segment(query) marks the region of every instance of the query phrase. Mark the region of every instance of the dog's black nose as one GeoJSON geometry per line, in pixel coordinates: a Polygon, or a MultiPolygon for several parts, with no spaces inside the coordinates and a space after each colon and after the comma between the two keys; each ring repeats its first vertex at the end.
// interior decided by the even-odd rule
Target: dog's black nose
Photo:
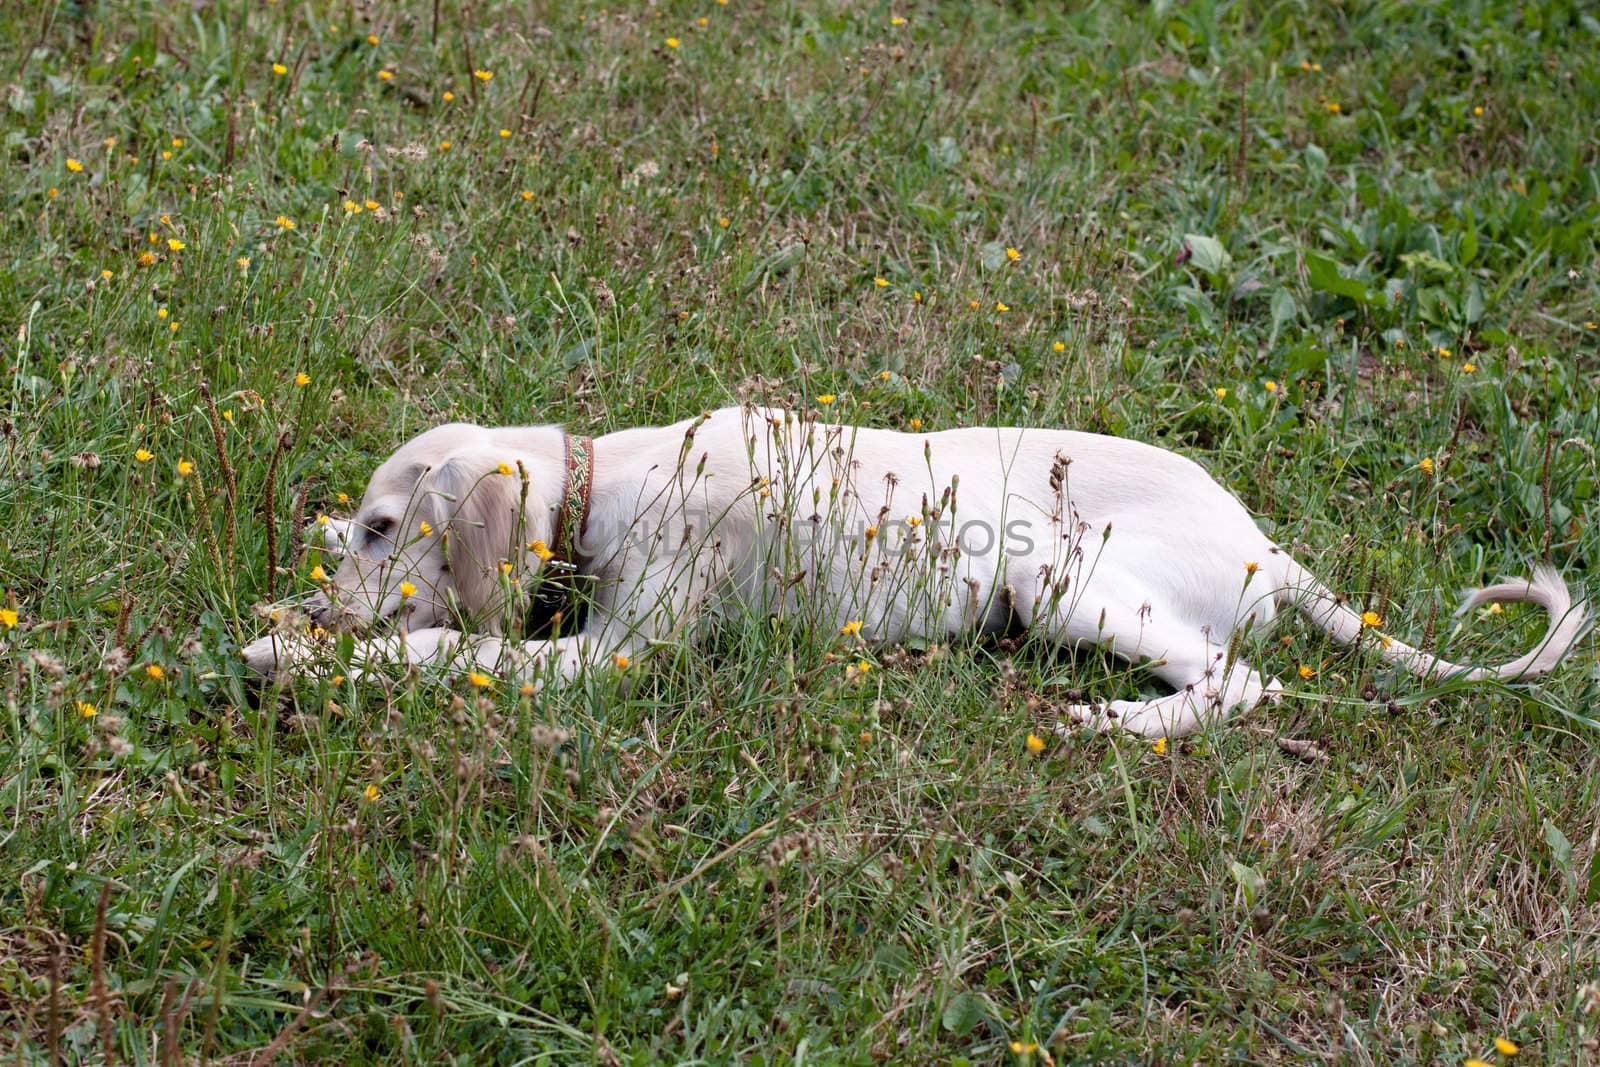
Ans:
{"type": "Polygon", "coordinates": [[[317,593],[306,601],[304,606],[308,616],[315,623],[326,628],[329,624],[333,617],[332,605],[326,596],[321,593],[317,593]]]}

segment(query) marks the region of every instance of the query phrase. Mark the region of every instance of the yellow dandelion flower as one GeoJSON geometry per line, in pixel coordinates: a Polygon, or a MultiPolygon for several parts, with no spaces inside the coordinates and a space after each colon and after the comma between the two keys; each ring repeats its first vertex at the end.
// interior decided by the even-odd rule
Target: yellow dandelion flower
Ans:
{"type": "Polygon", "coordinates": [[[324,568],[320,564],[313,567],[309,575],[312,580],[319,582],[327,582],[328,576],[324,568]]]}
{"type": "Polygon", "coordinates": [[[8,629],[13,629],[18,624],[19,618],[18,612],[15,609],[9,608],[0,608],[0,625],[4,626],[8,629]]]}
{"type": "Polygon", "coordinates": [[[1423,457],[1417,464],[1418,468],[1425,474],[1431,476],[1435,472],[1434,460],[1430,457],[1423,457]]]}
{"type": "Polygon", "coordinates": [[[281,214],[275,218],[275,224],[280,228],[286,230],[292,230],[296,228],[296,224],[294,220],[285,215],[281,214]]]}
{"type": "Polygon", "coordinates": [[[1057,354],[1064,352],[1066,345],[1061,341],[1055,341],[1052,346],[1052,350],[1057,354]]]}
{"type": "Polygon", "coordinates": [[[499,569],[503,575],[509,575],[512,573],[513,567],[509,561],[505,560],[501,560],[499,563],[499,569]]]}
{"type": "Polygon", "coordinates": [[[177,252],[184,250],[186,246],[184,242],[176,238],[168,238],[167,245],[170,251],[177,252]]]}
{"type": "Polygon", "coordinates": [[[920,290],[914,290],[912,294],[913,302],[919,304],[923,302],[923,295],[920,290]]]}
{"type": "Polygon", "coordinates": [[[846,636],[852,636],[859,635],[863,626],[863,621],[858,619],[846,622],[840,629],[840,634],[846,636]]]}
{"type": "Polygon", "coordinates": [[[137,264],[142,267],[147,267],[152,265],[155,261],[155,257],[153,253],[147,251],[140,254],[137,258],[137,264]]]}
{"type": "Polygon", "coordinates": [[[1481,117],[1484,113],[1484,108],[1481,106],[1475,106],[1473,109],[1473,115],[1476,117],[1481,117]]]}
{"type": "Polygon", "coordinates": [[[376,46],[379,42],[379,38],[374,34],[368,34],[366,40],[369,45],[376,46]]]}
{"type": "Polygon", "coordinates": [[[134,454],[135,461],[142,464],[149,462],[155,458],[155,454],[141,446],[134,454]]]}
{"type": "Polygon", "coordinates": [[[182,148],[185,142],[181,137],[175,137],[171,139],[171,144],[173,148],[182,148]]]}
{"type": "Polygon", "coordinates": [[[1253,560],[1245,563],[1245,568],[1247,575],[1253,575],[1259,570],[1259,564],[1253,560]]]}
{"type": "Polygon", "coordinates": [[[1448,358],[1452,356],[1452,351],[1449,347],[1440,346],[1436,348],[1436,353],[1439,358],[1448,358]]]}
{"type": "Polygon", "coordinates": [[[1325,106],[1328,111],[1333,114],[1338,114],[1342,111],[1341,106],[1338,102],[1328,101],[1325,106]]]}
{"type": "Polygon", "coordinates": [[[530,190],[522,190],[520,196],[525,201],[530,201],[534,199],[534,193],[530,190]]]}
{"type": "Polygon", "coordinates": [[[621,670],[626,670],[630,664],[630,660],[628,656],[618,653],[613,657],[615,666],[621,670]]]}
{"type": "Polygon", "coordinates": [[[373,783],[369,783],[363,790],[363,799],[368,803],[375,803],[380,797],[380,791],[377,785],[373,783]]]}
{"type": "Polygon", "coordinates": [[[494,75],[492,71],[485,69],[475,69],[473,73],[474,78],[482,82],[486,83],[492,79],[494,75]]]}
{"type": "Polygon", "coordinates": [[[50,187],[47,191],[47,197],[51,199],[58,197],[60,191],[55,187],[50,187]]]}
{"type": "Polygon", "coordinates": [[[1010,307],[1003,302],[997,301],[995,305],[995,310],[1002,313],[1010,311],[1010,307]]]}
{"type": "Polygon", "coordinates": [[[336,497],[337,502],[341,505],[347,505],[351,502],[351,498],[347,493],[339,492],[336,497]]]}
{"type": "Polygon", "coordinates": [[[115,275],[113,271],[109,269],[102,269],[100,273],[103,280],[108,281],[112,280],[115,275]]]}
{"type": "Polygon", "coordinates": [[[403,598],[408,598],[413,596],[417,593],[417,588],[413,583],[408,580],[403,580],[399,586],[399,592],[403,598]]]}
{"type": "Polygon", "coordinates": [[[248,271],[251,262],[250,257],[245,256],[236,258],[236,264],[241,271],[248,271]]]}
{"type": "Polygon", "coordinates": [[[717,221],[719,228],[727,228],[730,223],[728,216],[718,216],[717,221]]]}
{"type": "Polygon", "coordinates": [[[381,81],[389,81],[393,79],[393,72],[387,69],[379,70],[378,76],[381,81]]]}
{"type": "Polygon", "coordinates": [[[922,519],[918,516],[908,516],[905,521],[908,526],[913,529],[920,526],[922,519]]]}
{"type": "Polygon", "coordinates": [[[923,425],[923,420],[915,417],[910,419],[908,425],[913,432],[920,431],[923,425]]]}
{"type": "Polygon", "coordinates": [[[486,674],[476,671],[469,671],[467,675],[467,680],[472,687],[479,689],[486,689],[492,686],[492,679],[486,674]]]}
{"type": "Polygon", "coordinates": [[[1471,374],[1475,372],[1477,368],[1475,364],[1471,362],[1462,363],[1461,369],[1464,374],[1471,374]]]}
{"type": "Polygon", "coordinates": [[[165,669],[158,664],[151,663],[145,668],[145,672],[150,679],[159,681],[165,677],[165,669]]]}
{"type": "Polygon", "coordinates": [[[173,333],[177,332],[179,328],[179,322],[175,320],[169,323],[169,331],[173,333]]]}
{"type": "Polygon", "coordinates": [[[833,404],[836,399],[836,395],[830,393],[817,396],[816,400],[819,405],[826,406],[833,404]]]}
{"type": "Polygon", "coordinates": [[[512,137],[512,131],[507,128],[501,128],[499,131],[499,135],[502,139],[506,139],[512,137]]]}
{"type": "Polygon", "coordinates": [[[678,49],[680,46],[680,41],[675,37],[668,36],[665,40],[666,47],[670,49],[678,49]]]}
{"type": "Polygon", "coordinates": [[[876,538],[879,531],[877,525],[868,525],[864,531],[864,539],[869,542],[876,538]]]}
{"type": "Polygon", "coordinates": [[[69,157],[66,161],[66,168],[71,172],[76,173],[80,172],[84,169],[82,164],[79,160],[69,157]]]}
{"type": "Polygon", "coordinates": [[[1226,398],[1228,394],[1228,390],[1224,387],[1218,386],[1213,391],[1215,397],[1220,400],[1226,398]]]}
{"type": "Polygon", "coordinates": [[[874,277],[874,285],[879,288],[887,287],[889,283],[887,279],[881,276],[874,277]]]}
{"type": "Polygon", "coordinates": [[[547,562],[554,557],[554,553],[543,540],[535,540],[529,543],[528,548],[541,562],[547,562]]]}
{"type": "Polygon", "coordinates": [[[80,717],[87,719],[94,718],[97,714],[97,709],[95,705],[89,702],[80,701],[75,704],[80,717]]]}
{"type": "Polygon", "coordinates": [[[176,465],[177,474],[181,477],[187,477],[192,475],[195,470],[195,466],[193,462],[187,459],[180,458],[176,465]]]}
{"type": "Polygon", "coordinates": [[[302,371],[297,373],[294,380],[297,387],[304,387],[310,384],[312,380],[308,373],[302,371]]]}
{"type": "Polygon", "coordinates": [[[222,409],[221,416],[223,420],[231,424],[234,422],[234,415],[232,409],[222,409]]]}
{"type": "Polygon", "coordinates": [[[859,675],[863,675],[869,672],[873,669],[873,664],[863,659],[856,662],[853,666],[853,670],[859,675]]]}
{"type": "Polygon", "coordinates": [[[1477,1058],[1469,1058],[1464,1061],[1464,1067],[1492,1067],[1494,1066],[1485,1061],[1477,1058]]]}
{"type": "Polygon", "coordinates": [[[426,521],[421,521],[419,524],[419,532],[421,536],[426,537],[431,535],[432,531],[431,525],[426,521]]]}
{"type": "Polygon", "coordinates": [[[1316,671],[1308,665],[1302,664],[1297,667],[1297,673],[1302,680],[1310,680],[1314,675],[1316,671]]]}
{"type": "Polygon", "coordinates": [[[449,151],[453,145],[448,139],[440,142],[438,147],[440,151],[449,151]]]}
{"type": "Polygon", "coordinates": [[[1509,1057],[1514,1056],[1520,1051],[1519,1046],[1510,1040],[1502,1036],[1496,1036],[1493,1043],[1496,1049],[1501,1055],[1509,1057]]]}
{"type": "Polygon", "coordinates": [[[1275,393],[1278,388],[1278,384],[1276,381],[1268,379],[1263,383],[1263,387],[1267,393],[1275,393]]]}
{"type": "Polygon", "coordinates": [[[443,102],[448,104],[454,101],[455,95],[452,91],[446,90],[442,95],[443,102]]]}
{"type": "Polygon", "coordinates": [[[891,380],[893,376],[892,372],[888,370],[881,370],[878,376],[880,381],[886,382],[891,380]]]}
{"type": "Polygon", "coordinates": [[[894,27],[900,27],[906,24],[906,18],[896,15],[890,17],[890,25],[894,27]]]}
{"type": "Polygon", "coordinates": [[[1006,256],[1008,260],[1014,262],[1020,260],[1021,254],[1017,248],[1008,246],[1005,251],[1006,256]]]}
{"type": "Polygon", "coordinates": [[[1158,756],[1163,756],[1167,754],[1168,750],[1168,738],[1163,736],[1155,740],[1151,745],[1152,752],[1158,756]]]}
{"type": "Polygon", "coordinates": [[[703,16],[697,19],[696,24],[703,29],[709,25],[709,19],[703,16]]]}
{"type": "Polygon", "coordinates": [[[498,474],[502,476],[508,476],[512,475],[513,471],[512,467],[508,464],[504,462],[499,462],[496,469],[498,474]]]}
{"type": "Polygon", "coordinates": [[[167,307],[162,307],[158,309],[157,314],[158,319],[163,320],[167,319],[169,313],[167,307]]]}
{"type": "Polygon", "coordinates": [[[1046,746],[1045,740],[1033,732],[1029,732],[1026,738],[1025,743],[1027,750],[1032,754],[1036,755],[1042,752],[1046,746]]]}
{"type": "Polygon", "coordinates": [[[285,76],[288,72],[288,67],[281,63],[276,62],[272,64],[272,70],[275,75],[280,76],[285,76]]]}
{"type": "Polygon", "coordinates": [[[343,209],[348,214],[353,214],[358,213],[362,210],[361,206],[352,200],[346,199],[343,203],[343,209]]]}
{"type": "Polygon", "coordinates": [[[1359,620],[1364,628],[1374,628],[1382,624],[1382,619],[1380,615],[1374,611],[1368,610],[1363,612],[1359,620]]]}

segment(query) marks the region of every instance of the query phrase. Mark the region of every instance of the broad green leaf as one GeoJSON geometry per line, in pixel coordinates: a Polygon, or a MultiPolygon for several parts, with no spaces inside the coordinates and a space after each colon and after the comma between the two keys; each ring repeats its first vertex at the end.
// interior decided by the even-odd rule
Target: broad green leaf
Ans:
{"type": "Polygon", "coordinates": [[[1349,298],[1363,304],[1371,303],[1368,287],[1361,281],[1344,276],[1338,264],[1333,260],[1313,252],[1306,252],[1305,257],[1309,283],[1313,289],[1349,298]]]}
{"type": "Polygon", "coordinates": [[[969,1034],[983,1019],[985,1014],[983,1004],[980,998],[970,992],[963,992],[956,995],[947,1005],[942,1015],[942,1024],[946,1030],[959,1035],[969,1034]]]}
{"type": "Polygon", "coordinates": [[[1210,274],[1219,274],[1226,270],[1231,263],[1231,257],[1220,241],[1209,235],[1189,234],[1184,237],[1184,242],[1190,253],[1189,261],[1197,268],[1210,274]]]}

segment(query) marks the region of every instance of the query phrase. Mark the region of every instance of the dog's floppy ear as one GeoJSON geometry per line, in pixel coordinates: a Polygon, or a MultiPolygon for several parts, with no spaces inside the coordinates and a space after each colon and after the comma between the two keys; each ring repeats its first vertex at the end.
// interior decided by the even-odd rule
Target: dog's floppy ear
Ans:
{"type": "Polygon", "coordinates": [[[520,572],[527,540],[533,537],[531,519],[546,508],[542,497],[531,484],[524,501],[522,479],[515,465],[509,465],[510,474],[501,473],[505,458],[477,451],[451,455],[425,476],[424,487],[444,543],[449,576],[442,583],[454,589],[461,611],[490,630],[498,625],[503,607],[501,561],[508,561],[520,572]]]}

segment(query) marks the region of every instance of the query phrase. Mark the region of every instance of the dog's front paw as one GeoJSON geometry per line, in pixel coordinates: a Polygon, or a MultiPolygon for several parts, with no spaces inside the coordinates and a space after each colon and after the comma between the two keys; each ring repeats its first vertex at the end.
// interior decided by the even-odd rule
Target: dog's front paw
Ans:
{"type": "Polygon", "coordinates": [[[277,673],[279,669],[280,654],[287,651],[286,640],[283,636],[270,634],[249,643],[240,650],[240,656],[253,672],[265,676],[277,673]]]}

